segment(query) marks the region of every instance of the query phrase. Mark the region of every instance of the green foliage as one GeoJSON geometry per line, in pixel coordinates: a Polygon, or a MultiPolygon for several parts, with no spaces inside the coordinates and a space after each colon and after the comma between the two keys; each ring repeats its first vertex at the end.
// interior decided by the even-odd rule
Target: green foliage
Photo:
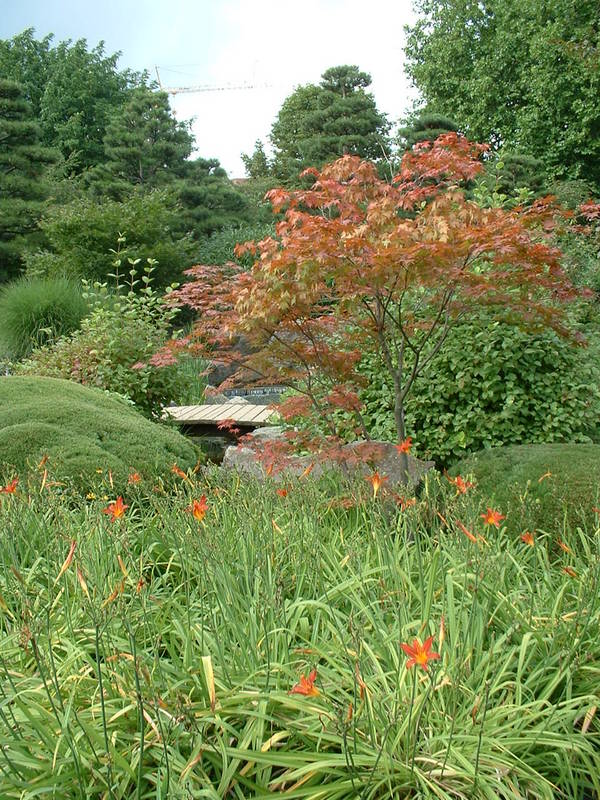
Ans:
{"type": "Polygon", "coordinates": [[[477,483],[477,495],[488,505],[494,505],[507,515],[506,523],[512,533],[538,529],[555,534],[574,529],[578,526],[592,528],[598,517],[592,509],[599,506],[600,490],[600,446],[595,444],[568,444],[564,443],[500,447],[478,452],[454,465],[450,470],[451,475],[473,475],[477,483]]]}
{"type": "MultiPolygon", "coordinates": [[[[23,795],[23,788],[50,786],[58,798],[218,797],[310,800],[382,800],[390,798],[506,800],[595,797],[600,789],[599,723],[596,713],[600,656],[600,557],[597,524],[585,534],[567,531],[571,553],[553,552],[551,536],[538,535],[532,549],[505,530],[485,530],[472,497],[449,499],[442,508],[451,525],[443,528],[434,499],[444,488],[428,484],[418,504],[402,513],[368,495],[370,487],[323,486],[302,479],[280,498],[276,482],[255,483],[214,470],[178,483],[177,492],[165,497],[138,487],[127,487],[125,516],[113,523],[103,512],[107,499],[67,504],[56,486],[39,491],[39,474],[0,502],[1,691],[0,744],[6,763],[0,774],[0,797],[23,795]],[[440,660],[410,670],[399,643],[410,643],[430,637],[440,660]],[[316,697],[290,692],[314,669],[316,697]],[[206,518],[199,524],[186,509],[204,494],[207,500],[206,518]],[[488,539],[473,545],[452,522],[456,518],[488,539]],[[73,559],[62,569],[72,541],[76,543],[73,559]]],[[[91,491],[115,499],[104,472],[91,491]]]]}
{"type": "Polygon", "coordinates": [[[154,366],[148,361],[170,337],[172,322],[177,312],[164,306],[162,297],[150,287],[152,268],[148,266],[141,278],[142,289],[136,287],[136,268],[130,270],[131,282],[125,294],[118,285],[116,295],[108,295],[106,285],[96,285],[85,294],[89,298],[93,310],[82,322],[80,329],[70,336],[62,338],[52,345],[35,350],[29,359],[15,367],[18,374],[47,376],[66,378],[83,384],[100,387],[127,397],[148,417],[160,417],[163,407],[185,391],[185,376],[174,366],[154,366]]]}
{"type": "Polygon", "coordinates": [[[450,132],[457,132],[459,128],[458,124],[453,120],[446,116],[429,112],[422,112],[411,118],[408,119],[403,127],[399,129],[397,139],[399,146],[402,151],[411,149],[416,144],[425,141],[433,141],[443,134],[450,132]]]}
{"type": "Polygon", "coordinates": [[[89,309],[88,302],[82,297],[82,287],[77,283],[66,278],[55,277],[49,278],[29,278],[25,277],[4,286],[0,289],[0,353],[12,360],[17,360],[29,355],[34,348],[52,342],[61,336],[68,334],[76,329],[89,309]]]}
{"type": "Polygon", "coordinates": [[[387,136],[389,125],[384,115],[377,110],[373,96],[364,90],[371,84],[371,77],[354,66],[341,66],[326,70],[319,86],[310,84],[298,87],[284,102],[271,131],[271,139],[275,149],[273,172],[281,180],[297,184],[299,171],[311,166],[318,168],[346,153],[354,154],[376,161],[384,157],[388,147],[387,136]]]}
{"type": "Polygon", "coordinates": [[[104,157],[96,161],[97,165],[89,177],[94,192],[100,195],[106,195],[118,200],[125,199],[134,187],[154,188],[165,185],[184,175],[186,158],[192,153],[193,138],[189,131],[189,125],[175,120],[171,113],[167,93],[156,92],[144,86],[132,90],[124,106],[115,110],[108,124],[104,141],[104,157]]]}
{"type": "Polygon", "coordinates": [[[110,117],[124,104],[131,86],[139,84],[143,77],[130,72],[117,70],[118,53],[107,57],[102,42],[89,51],[86,40],[66,41],[53,46],[53,34],[41,40],[35,40],[34,30],[30,28],[9,40],[0,40],[0,74],[22,84],[26,98],[32,103],[34,115],[41,125],[43,143],[59,149],[70,172],[80,173],[102,161],[104,153],[103,141],[110,117]]]}
{"type": "Polygon", "coordinates": [[[198,263],[210,265],[222,265],[232,261],[250,268],[254,260],[253,256],[248,253],[238,258],[233,252],[236,245],[252,240],[259,241],[274,234],[274,223],[253,222],[239,227],[228,227],[216,232],[199,244],[197,249],[198,263]]]}
{"type": "Polygon", "coordinates": [[[44,179],[45,168],[56,158],[54,153],[40,145],[40,130],[33,117],[31,107],[25,100],[20,86],[12,81],[0,80],[0,283],[9,280],[17,275],[22,265],[22,257],[27,249],[34,247],[40,238],[37,226],[48,192],[48,186],[44,179]]]}
{"type": "Polygon", "coordinates": [[[550,3],[528,0],[516,4],[510,0],[465,0],[449,1],[416,0],[417,22],[409,27],[406,50],[408,74],[422,94],[426,104],[456,119],[470,138],[506,147],[542,160],[550,176],[585,178],[600,188],[600,110],[597,100],[600,89],[599,51],[600,37],[600,9],[596,0],[554,0],[550,3]]]}
{"type": "Polygon", "coordinates": [[[271,166],[267,158],[262,141],[259,139],[256,140],[253,153],[249,155],[242,153],[241,158],[244,165],[247,176],[252,179],[268,178],[271,174],[271,166]]]}
{"type": "Polygon", "coordinates": [[[55,480],[68,480],[86,492],[98,482],[97,470],[111,471],[115,492],[126,492],[128,475],[135,470],[149,480],[166,477],[174,461],[184,469],[194,467],[197,453],[189,441],[172,429],[147,420],[122,399],[97,389],[50,377],[0,376],[0,470],[8,475],[13,469],[22,474],[36,466],[44,456],[48,456],[47,468],[55,480]]]}
{"type": "MultiPolygon", "coordinates": [[[[446,465],[471,452],[507,444],[546,442],[586,442],[594,432],[600,418],[600,371],[595,353],[560,339],[552,332],[532,334],[506,323],[495,321],[483,315],[479,319],[456,326],[424,375],[418,378],[406,403],[406,428],[416,441],[416,455],[434,459],[438,465],[446,465]]],[[[367,425],[373,437],[394,441],[393,393],[376,361],[366,358],[362,360],[369,385],[361,392],[366,408],[367,425]]]]}
{"type": "Polygon", "coordinates": [[[200,242],[214,232],[222,228],[242,224],[249,219],[252,213],[247,198],[230,181],[225,170],[221,167],[217,159],[208,159],[198,158],[192,161],[187,161],[184,166],[184,177],[174,183],[174,189],[182,210],[180,227],[191,234],[195,241],[200,242]]]}
{"type": "Polygon", "coordinates": [[[52,250],[31,254],[27,259],[27,272],[34,275],[64,275],[104,282],[113,270],[114,255],[111,250],[118,239],[127,238],[121,244],[121,257],[125,259],[138,257],[144,261],[151,257],[157,262],[154,274],[156,286],[164,287],[182,278],[183,271],[195,261],[193,243],[180,232],[181,211],[173,192],[165,189],[146,192],[133,192],[122,202],[84,198],[68,205],[52,209],[41,222],[41,229],[52,250]]]}

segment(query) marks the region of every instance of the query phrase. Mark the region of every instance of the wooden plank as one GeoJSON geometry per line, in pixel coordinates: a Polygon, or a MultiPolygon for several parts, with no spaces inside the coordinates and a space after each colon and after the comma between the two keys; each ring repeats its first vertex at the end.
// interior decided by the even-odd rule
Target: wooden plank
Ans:
{"type": "Polygon", "coordinates": [[[215,424],[226,419],[233,419],[236,423],[258,425],[268,423],[274,412],[266,406],[247,403],[230,402],[223,404],[207,404],[165,408],[165,413],[169,415],[178,423],[187,424],[201,423],[208,424],[215,424]]]}

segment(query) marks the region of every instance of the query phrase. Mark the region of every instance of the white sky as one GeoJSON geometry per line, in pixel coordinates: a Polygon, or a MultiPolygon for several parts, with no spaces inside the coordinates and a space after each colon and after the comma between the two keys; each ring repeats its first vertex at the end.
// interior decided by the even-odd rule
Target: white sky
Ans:
{"type": "Polygon", "coordinates": [[[86,38],[90,47],[104,39],[107,52],[123,51],[119,66],[150,70],[154,78],[154,66],[158,64],[163,86],[222,85],[251,82],[259,87],[252,90],[229,90],[173,95],[170,102],[178,119],[194,119],[193,127],[198,155],[218,158],[232,178],[245,175],[239,153],[251,153],[258,137],[268,146],[269,131],[282,103],[298,84],[317,82],[325,69],[342,64],[355,64],[373,76],[372,90],[380,111],[387,113],[393,123],[410,108],[416,95],[409,85],[403,70],[404,25],[414,20],[410,0],[315,0],[170,0],[20,0],[0,0],[0,38],[9,38],[28,27],[34,27],[39,38],[53,31],[56,40],[86,38]]]}

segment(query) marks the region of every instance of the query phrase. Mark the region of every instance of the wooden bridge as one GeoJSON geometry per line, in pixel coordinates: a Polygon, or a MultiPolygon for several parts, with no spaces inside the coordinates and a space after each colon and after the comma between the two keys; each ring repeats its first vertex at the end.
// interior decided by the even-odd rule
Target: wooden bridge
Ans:
{"type": "Polygon", "coordinates": [[[229,420],[241,429],[245,428],[252,429],[265,426],[273,423],[274,411],[269,406],[233,401],[225,403],[167,407],[164,411],[165,415],[170,417],[179,425],[196,429],[201,428],[213,430],[217,429],[219,423],[224,421],[229,420]]]}

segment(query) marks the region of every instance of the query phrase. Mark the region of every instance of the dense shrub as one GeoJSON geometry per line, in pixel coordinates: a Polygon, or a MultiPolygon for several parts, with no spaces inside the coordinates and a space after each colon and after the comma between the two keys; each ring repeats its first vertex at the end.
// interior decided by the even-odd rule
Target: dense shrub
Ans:
{"type": "Polygon", "coordinates": [[[214,233],[198,245],[197,256],[198,263],[212,265],[223,265],[231,260],[244,266],[251,267],[254,260],[250,253],[238,258],[234,254],[234,246],[249,240],[258,241],[274,234],[274,224],[270,222],[255,222],[235,227],[228,227],[214,233]]]}
{"type": "Polygon", "coordinates": [[[28,360],[19,365],[16,370],[20,374],[40,375],[65,378],[84,384],[103,388],[126,396],[147,416],[158,417],[165,405],[185,392],[187,376],[175,366],[156,367],[147,362],[171,335],[171,324],[177,311],[165,307],[160,296],[150,287],[149,266],[142,279],[143,289],[136,288],[134,279],[126,294],[109,295],[105,285],[98,285],[88,293],[94,309],[74,334],[33,352],[28,360]]]}
{"type": "Polygon", "coordinates": [[[66,278],[57,277],[49,278],[28,278],[24,277],[6,285],[0,289],[0,353],[15,361],[26,356],[35,348],[53,341],[59,337],[70,333],[77,328],[89,309],[88,303],[82,295],[82,288],[80,284],[66,278]]]}
{"type": "Polygon", "coordinates": [[[192,467],[196,460],[196,452],[192,444],[177,432],[165,426],[148,421],[125,401],[100,390],[82,386],[69,381],[44,377],[8,376],[0,378],[0,472],[7,473],[14,469],[20,474],[37,464],[48,455],[47,469],[54,478],[68,479],[85,490],[99,478],[95,470],[111,470],[115,491],[122,491],[131,472],[135,470],[150,481],[168,474],[174,462],[184,469],[192,467]]]}
{"type": "Polygon", "coordinates": [[[451,475],[474,475],[477,485],[477,493],[485,505],[495,504],[507,517],[506,523],[512,532],[539,529],[554,533],[562,531],[565,525],[573,529],[579,525],[592,530],[598,517],[593,508],[600,506],[600,444],[540,444],[503,447],[478,452],[454,465],[449,471],[451,475]]]}
{"type": "Polygon", "coordinates": [[[168,190],[156,190],[145,193],[133,193],[123,201],[81,199],[70,205],[57,208],[50,212],[43,221],[41,227],[50,245],[50,250],[27,256],[27,272],[31,274],[74,276],[104,282],[113,271],[115,241],[121,238],[120,257],[125,260],[129,257],[145,259],[152,257],[156,262],[155,283],[162,287],[181,279],[183,270],[194,263],[193,244],[181,228],[181,209],[174,194],[168,190]]]}
{"type": "MultiPolygon", "coordinates": [[[[600,418],[600,372],[590,349],[577,347],[550,332],[531,334],[509,324],[491,321],[483,316],[478,320],[457,326],[424,375],[417,381],[407,401],[407,429],[416,441],[418,455],[434,458],[438,464],[446,465],[470,452],[510,444],[565,441],[588,442],[600,418]]],[[[386,382],[385,372],[371,359],[363,359],[369,386],[361,393],[366,405],[366,420],[373,437],[391,440],[395,438],[392,389],[386,382]]]]}

